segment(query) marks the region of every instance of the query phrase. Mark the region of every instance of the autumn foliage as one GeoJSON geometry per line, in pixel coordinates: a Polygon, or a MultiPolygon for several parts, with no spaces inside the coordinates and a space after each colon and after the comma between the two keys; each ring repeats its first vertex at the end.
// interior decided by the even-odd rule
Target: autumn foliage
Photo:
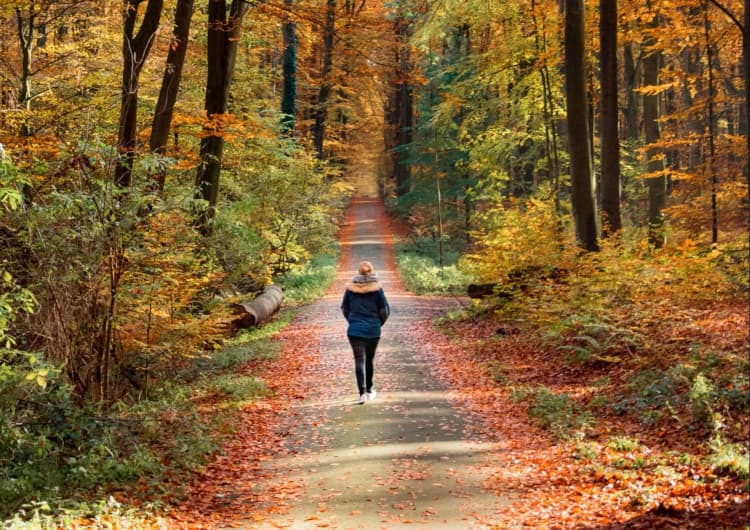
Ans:
{"type": "MultiPolygon", "coordinates": [[[[748,134],[746,1],[599,2],[586,6],[574,28],[583,38],[573,70],[564,9],[551,0],[418,2],[292,1],[270,2],[155,0],[4,0],[0,13],[0,517],[86,525],[91,518],[63,513],[69,491],[84,513],[125,511],[208,496],[219,481],[232,481],[249,498],[264,503],[252,485],[264,478],[261,463],[282,445],[279,418],[289,412],[284,400],[301,400],[283,363],[314,362],[315,328],[287,328],[276,342],[232,329],[231,304],[277,282],[291,307],[322,295],[351,224],[342,214],[351,196],[377,191],[394,219],[385,245],[397,244],[404,286],[463,296],[468,283],[485,285],[488,295],[440,324],[451,340],[426,326],[424,334],[443,355],[445,381],[459,393],[462,410],[483,417],[474,434],[531,451],[523,460],[501,462],[486,487],[516,494],[503,518],[539,528],[732,527],[747,508],[748,376],[748,134]],[[609,14],[616,20],[614,55],[605,55],[597,26],[609,14]],[[618,100],[614,116],[601,108],[605,92],[618,100]],[[120,505],[92,508],[103,494],[120,505]],[[230,456],[205,464],[220,445],[230,456]],[[179,486],[199,469],[201,474],[184,493],[179,486]],[[570,155],[584,145],[588,160],[570,155]],[[582,184],[580,167],[593,173],[582,184]]],[[[174,521],[211,527],[214,504],[177,508],[174,521]]],[[[293,484],[272,499],[300,492],[293,484]]],[[[292,318],[284,311],[279,328],[292,318]]]]}

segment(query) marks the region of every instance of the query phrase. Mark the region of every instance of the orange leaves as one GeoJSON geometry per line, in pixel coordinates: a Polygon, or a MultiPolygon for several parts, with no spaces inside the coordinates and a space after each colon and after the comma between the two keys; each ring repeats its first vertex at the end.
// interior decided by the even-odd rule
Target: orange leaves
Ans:
{"type": "MultiPolygon", "coordinates": [[[[580,406],[585,408],[586,396],[593,386],[613,400],[623,389],[625,366],[608,366],[606,370],[607,385],[603,387],[589,384],[603,379],[601,369],[572,364],[554,352],[546,351],[536,339],[523,332],[493,340],[498,324],[493,318],[475,318],[469,321],[450,323],[452,345],[436,338],[442,374],[458,393],[458,405],[476,418],[470,425],[475,435],[497,444],[504,450],[494,456],[496,468],[484,483],[486,488],[511,501],[499,510],[500,528],[522,525],[528,528],[558,529],[599,527],[616,528],[644,528],[683,527],[690,521],[694,528],[723,527],[734,528],[748,507],[748,494],[741,480],[718,476],[697,456],[686,460],[685,454],[702,452],[700,438],[690,439],[684,429],[662,423],[651,428],[626,416],[597,415],[595,427],[581,440],[554,443],[550,436],[528,424],[525,404],[510,400],[512,390],[522,385],[553,388],[581,400],[580,406]]],[[[711,335],[722,340],[738,334],[729,325],[737,319],[693,310],[689,319],[696,331],[716,327],[725,331],[711,335]],[[706,315],[705,324],[698,315],[706,315]]],[[[654,322],[655,329],[675,335],[683,315],[674,312],[654,322]]]]}
{"type": "MultiPolygon", "coordinates": [[[[252,402],[238,413],[234,421],[234,432],[225,442],[220,453],[189,486],[187,500],[169,514],[169,528],[185,528],[181,523],[188,520],[193,528],[242,527],[267,521],[273,514],[288,514],[289,504],[303,491],[304,483],[290,479],[268,486],[267,481],[273,474],[272,463],[290,452],[285,440],[287,433],[284,424],[298,416],[296,405],[303,397],[298,390],[299,376],[303,371],[302,367],[314,364],[315,342],[310,340],[310,331],[299,327],[290,327],[285,334],[285,347],[278,359],[253,360],[240,369],[267,381],[275,396],[252,402]],[[267,489],[258,488],[262,482],[267,489]]],[[[290,524],[269,522],[273,527],[286,528],[290,524]]],[[[211,414],[210,408],[205,414],[211,414]]]]}
{"type": "MultiPolygon", "coordinates": [[[[432,452],[432,446],[382,457],[372,469],[363,467],[360,456],[370,451],[382,451],[407,433],[398,431],[395,440],[367,433],[365,422],[386,426],[403,405],[385,400],[368,405],[365,414],[387,411],[386,417],[348,416],[343,425],[327,419],[328,412],[301,389],[312,388],[326,400],[338,392],[331,388],[343,361],[324,356],[322,350],[343,327],[304,312],[278,337],[284,348],[278,360],[254,361],[241,369],[268,380],[274,396],[245,407],[235,420],[236,433],[189,489],[189,498],[171,520],[187,520],[210,527],[227,527],[244,520],[248,526],[326,528],[344,527],[345,517],[385,528],[412,525],[419,529],[446,517],[459,526],[470,521],[484,528],[515,528],[564,529],[601,527],[610,529],[679,527],[699,521],[695,528],[730,527],[748,503],[748,494],[740,480],[719,476],[699,458],[700,439],[691,439],[687,430],[668,422],[646,427],[626,412],[615,417],[605,406],[593,407],[594,398],[622,401],[633,359],[607,367],[570,363],[559,351],[545,349],[527,329],[502,336],[492,315],[450,324],[451,339],[440,333],[428,319],[409,321],[409,338],[398,337],[397,348],[411,351],[416,341],[434,375],[452,388],[453,404],[460,414],[442,414],[419,425],[429,432],[426,441],[457,441],[470,447],[459,456],[432,452]],[[558,440],[529,420],[527,399],[518,399],[522,388],[550,387],[550,395],[565,394],[576,409],[596,411],[595,424],[577,438],[558,440]],[[458,515],[443,508],[458,499],[463,504],[458,515]],[[355,479],[365,468],[367,484],[356,490],[355,479]],[[337,428],[368,442],[337,437],[337,428]],[[482,461],[463,456],[474,451],[488,456],[482,461]],[[356,498],[364,504],[339,501],[356,498]],[[333,457],[326,451],[336,446],[333,457]]],[[[702,315],[720,330],[728,330],[735,318],[712,318],[694,311],[691,318],[702,315]]],[[[385,397],[396,377],[376,372],[385,397]]],[[[400,295],[399,302],[405,308],[425,300],[400,295]]],[[[664,320],[680,316],[649,314],[655,325],[665,326],[664,320]]],[[[341,403],[340,394],[336,405],[348,415],[353,407],[341,403]]],[[[350,223],[341,231],[348,236],[352,232],[350,223]]],[[[640,323],[644,335],[651,323],[640,323]]],[[[383,349],[383,356],[401,354],[383,349]]]]}

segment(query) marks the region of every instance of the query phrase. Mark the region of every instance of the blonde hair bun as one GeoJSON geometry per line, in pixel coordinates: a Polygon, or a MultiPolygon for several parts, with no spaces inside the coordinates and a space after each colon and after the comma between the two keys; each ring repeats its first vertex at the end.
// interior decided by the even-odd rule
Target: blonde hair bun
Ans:
{"type": "Polygon", "coordinates": [[[359,274],[364,275],[368,275],[372,273],[373,269],[372,264],[368,261],[362,261],[359,265],[358,270],[359,274]]]}

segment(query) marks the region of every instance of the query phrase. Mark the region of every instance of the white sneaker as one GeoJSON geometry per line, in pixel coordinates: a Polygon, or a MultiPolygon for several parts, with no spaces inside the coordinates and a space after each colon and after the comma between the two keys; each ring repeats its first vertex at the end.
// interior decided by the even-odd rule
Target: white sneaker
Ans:
{"type": "Polygon", "coordinates": [[[370,400],[374,400],[376,396],[376,392],[373,388],[371,391],[367,393],[367,398],[370,400]]]}
{"type": "Polygon", "coordinates": [[[364,393],[360,395],[358,402],[358,404],[365,404],[365,403],[367,399],[367,394],[364,394],[364,393]]]}

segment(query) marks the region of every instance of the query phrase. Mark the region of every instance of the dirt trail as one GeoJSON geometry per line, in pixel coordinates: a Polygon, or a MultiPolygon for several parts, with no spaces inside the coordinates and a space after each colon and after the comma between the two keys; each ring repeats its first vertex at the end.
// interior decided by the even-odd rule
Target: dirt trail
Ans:
{"type": "Polygon", "coordinates": [[[247,528],[487,528],[501,498],[483,490],[482,482],[489,468],[485,454],[492,449],[489,443],[470,440],[466,433],[467,421],[451,404],[450,393],[434,369],[437,358],[421,330],[456,300],[414,296],[403,291],[393,266],[389,231],[380,201],[366,198],[354,201],[342,242],[345,250],[335,283],[327,296],[306,308],[293,325],[316,330],[319,366],[306,379],[301,409],[290,423],[280,456],[267,465],[272,478],[258,487],[278,492],[267,506],[267,515],[245,523],[247,528]],[[351,353],[345,335],[345,323],[339,308],[344,285],[362,258],[372,261],[392,307],[392,316],[385,326],[376,358],[375,381],[377,399],[358,406],[351,353]],[[288,492],[288,498],[279,503],[279,492],[288,492]]]}
{"type": "Polygon", "coordinates": [[[520,337],[508,339],[500,353],[482,351],[496,334],[496,325],[482,321],[460,324],[451,340],[435,330],[432,319],[462,302],[448,298],[412,296],[401,287],[392,256],[392,234],[380,200],[363,197],[353,203],[340,239],[344,250],[336,281],[326,296],[301,310],[296,319],[277,336],[282,348],[278,358],[253,360],[239,370],[264,379],[274,394],[240,410],[222,450],[185,490],[185,502],[169,510],[166,527],[184,530],[245,529],[481,529],[608,530],[674,528],[744,528],[747,512],[746,482],[722,476],[705,483],[700,476],[713,476],[713,471],[697,462],[688,466],[661,450],[659,444],[642,445],[639,455],[646,463],[643,470],[623,468],[633,455],[608,446],[609,433],[618,433],[617,418],[597,428],[581,447],[591,453],[587,456],[569,443],[559,443],[529,417],[526,403],[516,400],[487,373],[499,353],[508,371],[524,375],[521,384],[549,384],[550,378],[534,380],[532,368],[555,360],[520,337]],[[376,400],[358,406],[351,351],[345,336],[346,324],[339,310],[345,284],[362,258],[373,261],[393,309],[376,356],[376,400]]]}

